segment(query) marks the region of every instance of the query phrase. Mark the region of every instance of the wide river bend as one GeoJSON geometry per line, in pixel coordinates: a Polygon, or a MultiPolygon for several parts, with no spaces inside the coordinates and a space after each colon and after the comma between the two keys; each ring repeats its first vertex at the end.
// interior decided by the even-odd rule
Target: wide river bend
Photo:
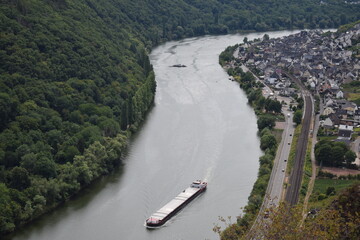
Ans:
{"type": "MultiPolygon", "coordinates": [[[[245,206],[257,174],[260,152],[257,134],[256,117],[253,111],[247,104],[247,98],[236,82],[228,81],[228,76],[218,63],[218,56],[227,46],[242,42],[245,36],[250,40],[261,37],[266,33],[252,33],[220,36],[208,36],[168,42],[153,49],[150,57],[156,74],[157,88],[155,104],[138,134],[132,138],[127,156],[124,160],[124,166],[110,176],[101,179],[75,199],[68,202],[56,210],[16,233],[12,238],[18,240],[128,240],[217,239],[217,235],[212,230],[214,223],[219,224],[218,216],[232,216],[233,223],[241,211],[241,207],[245,206]],[[144,227],[145,219],[173,198],[195,179],[205,179],[208,183],[208,190],[191,203],[160,229],[148,230],[144,227]],[[183,64],[187,66],[183,68],[169,67],[175,64],[183,64]]],[[[270,37],[277,37],[289,35],[291,31],[267,32],[270,37]]]]}

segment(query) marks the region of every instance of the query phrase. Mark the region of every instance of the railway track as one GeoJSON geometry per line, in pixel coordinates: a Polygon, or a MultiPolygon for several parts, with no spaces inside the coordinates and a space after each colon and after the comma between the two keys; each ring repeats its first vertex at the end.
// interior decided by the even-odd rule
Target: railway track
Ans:
{"type": "MultiPolygon", "coordinates": [[[[285,197],[285,201],[292,205],[296,205],[298,201],[302,178],[307,146],[309,133],[310,129],[313,109],[313,106],[311,94],[300,81],[288,73],[284,71],[282,72],[289,77],[292,81],[299,85],[302,91],[302,95],[304,99],[304,116],[302,124],[302,129],[297,143],[295,157],[294,165],[293,169],[291,173],[289,182],[285,197]]],[[[264,210],[268,204],[264,203],[269,200],[265,199],[256,219],[251,228],[248,232],[245,239],[263,239],[263,233],[256,228],[264,224],[264,221],[268,221],[264,217],[264,210]]],[[[272,179],[276,171],[273,170],[271,177],[272,179]]],[[[269,194],[269,185],[266,193],[269,194]]],[[[271,178],[268,184],[271,184],[271,178]]]]}
{"type": "Polygon", "coordinates": [[[311,122],[313,109],[311,94],[308,92],[300,81],[289,74],[285,72],[284,73],[300,86],[303,92],[304,104],[305,111],[304,112],[301,132],[297,142],[295,155],[294,166],[291,172],[285,197],[285,201],[291,205],[295,205],[298,203],[299,195],[302,179],[306,153],[311,122]]]}

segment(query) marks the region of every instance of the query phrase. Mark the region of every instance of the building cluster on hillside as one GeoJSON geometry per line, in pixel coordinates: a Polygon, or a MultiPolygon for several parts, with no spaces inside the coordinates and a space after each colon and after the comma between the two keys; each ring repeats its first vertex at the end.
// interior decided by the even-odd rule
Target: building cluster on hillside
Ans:
{"type": "MultiPolygon", "coordinates": [[[[279,91],[279,93],[286,96],[291,95],[294,90],[291,86],[291,81],[283,74],[285,70],[299,79],[311,90],[315,92],[319,92],[323,98],[324,106],[324,111],[320,114],[328,116],[322,123],[324,127],[332,128],[336,125],[355,126],[360,125],[360,109],[355,103],[344,100],[344,93],[341,88],[341,84],[360,80],[360,58],[359,54],[360,38],[360,23],[353,28],[343,33],[325,33],[319,30],[307,31],[302,31],[296,34],[285,37],[266,40],[255,42],[245,43],[240,45],[238,53],[237,60],[256,72],[266,83],[279,91]]],[[[343,132],[347,132],[350,128],[345,128],[343,132]]]]}

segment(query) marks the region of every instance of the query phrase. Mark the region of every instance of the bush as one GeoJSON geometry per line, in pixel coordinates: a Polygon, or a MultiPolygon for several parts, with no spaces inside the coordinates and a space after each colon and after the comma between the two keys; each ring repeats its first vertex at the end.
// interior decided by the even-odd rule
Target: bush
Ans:
{"type": "Polygon", "coordinates": [[[334,187],[328,187],[326,191],[326,195],[328,196],[337,194],[336,193],[336,191],[334,187]]]}
{"type": "Polygon", "coordinates": [[[332,174],[333,173],[325,172],[320,170],[318,174],[318,178],[327,178],[331,179],[336,178],[336,175],[332,174]]]}
{"type": "Polygon", "coordinates": [[[257,121],[258,128],[260,131],[265,128],[267,128],[272,129],[275,125],[275,117],[270,115],[260,115],[257,121]]]}
{"type": "Polygon", "coordinates": [[[325,194],[319,194],[318,199],[319,201],[323,200],[327,198],[327,195],[325,194]]]}

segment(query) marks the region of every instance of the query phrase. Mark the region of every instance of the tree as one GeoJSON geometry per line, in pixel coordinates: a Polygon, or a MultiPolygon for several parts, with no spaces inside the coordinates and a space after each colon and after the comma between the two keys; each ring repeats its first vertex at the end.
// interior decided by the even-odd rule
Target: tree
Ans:
{"type": "Polygon", "coordinates": [[[62,160],[65,160],[60,163],[71,162],[72,162],[74,157],[77,155],[80,155],[80,153],[78,149],[74,146],[67,146],[64,150],[64,156],[63,154],[64,159],[62,160]]]}
{"type": "Polygon", "coordinates": [[[328,196],[331,195],[335,195],[336,193],[335,188],[333,187],[328,187],[326,191],[326,195],[328,196]]]}
{"type": "Polygon", "coordinates": [[[282,105],[278,100],[274,100],[271,107],[271,110],[276,113],[281,113],[282,109],[282,105]]]}
{"type": "Polygon", "coordinates": [[[13,116],[12,110],[13,112],[12,106],[13,102],[9,94],[1,92],[0,95],[0,129],[2,129],[5,127],[9,120],[11,116],[12,114],[13,116]]]}
{"type": "Polygon", "coordinates": [[[301,110],[297,110],[294,114],[293,118],[293,122],[297,124],[298,125],[301,123],[302,119],[302,112],[301,110]]]}
{"type": "Polygon", "coordinates": [[[248,38],[246,37],[244,37],[243,41],[245,44],[248,43],[248,38]]]}
{"type": "Polygon", "coordinates": [[[267,100],[266,98],[265,105],[265,110],[269,112],[281,113],[281,110],[282,106],[280,102],[276,100],[273,100],[269,98],[267,100]]]}
{"type": "Polygon", "coordinates": [[[270,154],[266,154],[262,156],[261,156],[259,160],[259,161],[262,166],[263,164],[272,165],[272,163],[274,156],[270,154]]]}
{"type": "Polygon", "coordinates": [[[270,38],[268,34],[264,34],[263,39],[263,40],[268,41],[270,38]]]}
{"type": "Polygon", "coordinates": [[[332,146],[329,144],[321,144],[315,151],[315,153],[316,159],[319,165],[330,165],[332,161],[331,150],[332,152],[332,146]]]}
{"type": "Polygon", "coordinates": [[[20,167],[15,167],[10,171],[10,175],[9,178],[10,178],[9,182],[9,186],[16,189],[21,190],[28,188],[30,186],[31,182],[30,180],[28,171],[24,168],[20,167]]]}
{"type": "Polygon", "coordinates": [[[37,158],[37,156],[36,154],[31,152],[32,153],[25,154],[21,159],[21,166],[28,170],[28,172],[32,172],[34,168],[35,163],[37,158]]]}
{"type": "Polygon", "coordinates": [[[268,148],[272,148],[275,147],[277,143],[276,140],[275,136],[273,135],[265,135],[261,137],[260,142],[260,147],[263,151],[264,150],[268,148]]]}
{"type": "Polygon", "coordinates": [[[270,129],[266,127],[267,128],[265,128],[260,131],[260,135],[261,137],[265,135],[271,135],[272,134],[270,129]]]}
{"type": "Polygon", "coordinates": [[[4,183],[0,183],[0,232],[4,233],[13,231],[15,228],[13,213],[12,204],[12,199],[11,201],[9,190],[4,183]]]}
{"type": "Polygon", "coordinates": [[[101,122],[100,122],[99,126],[102,131],[104,136],[109,137],[115,137],[120,131],[120,127],[119,123],[112,119],[107,119],[101,122]]]}
{"type": "Polygon", "coordinates": [[[255,80],[255,78],[253,74],[249,71],[245,73],[243,77],[242,75],[242,81],[247,82],[251,82],[255,80]]]}
{"type": "Polygon", "coordinates": [[[258,129],[261,130],[266,127],[269,127],[267,128],[272,129],[275,125],[275,118],[272,116],[266,115],[263,115],[259,116],[259,117],[257,121],[258,129]]]}
{"type": "Polygon", "coordinates": [[[331,166],[335,166],[336,167],[341,166],[344,160],[345,151],[342,147],[338,146],[333,146],[331,150],[331,166]]]}
{"type": "Polygon", "coordinates": [[[354,162],[356,158],[356,154],[353,151],[349,150],[345,153],[344,159],[345,157],[345,161],[348,167],[354,162]]]}
{"type": "Polygon", "coordinates": [[[46,178],[52,178],[56,176],[56,165],[54,161],[45,156],[41,156],[35,161],[34,168],[34,173],[42,176],[46,178]]]}

